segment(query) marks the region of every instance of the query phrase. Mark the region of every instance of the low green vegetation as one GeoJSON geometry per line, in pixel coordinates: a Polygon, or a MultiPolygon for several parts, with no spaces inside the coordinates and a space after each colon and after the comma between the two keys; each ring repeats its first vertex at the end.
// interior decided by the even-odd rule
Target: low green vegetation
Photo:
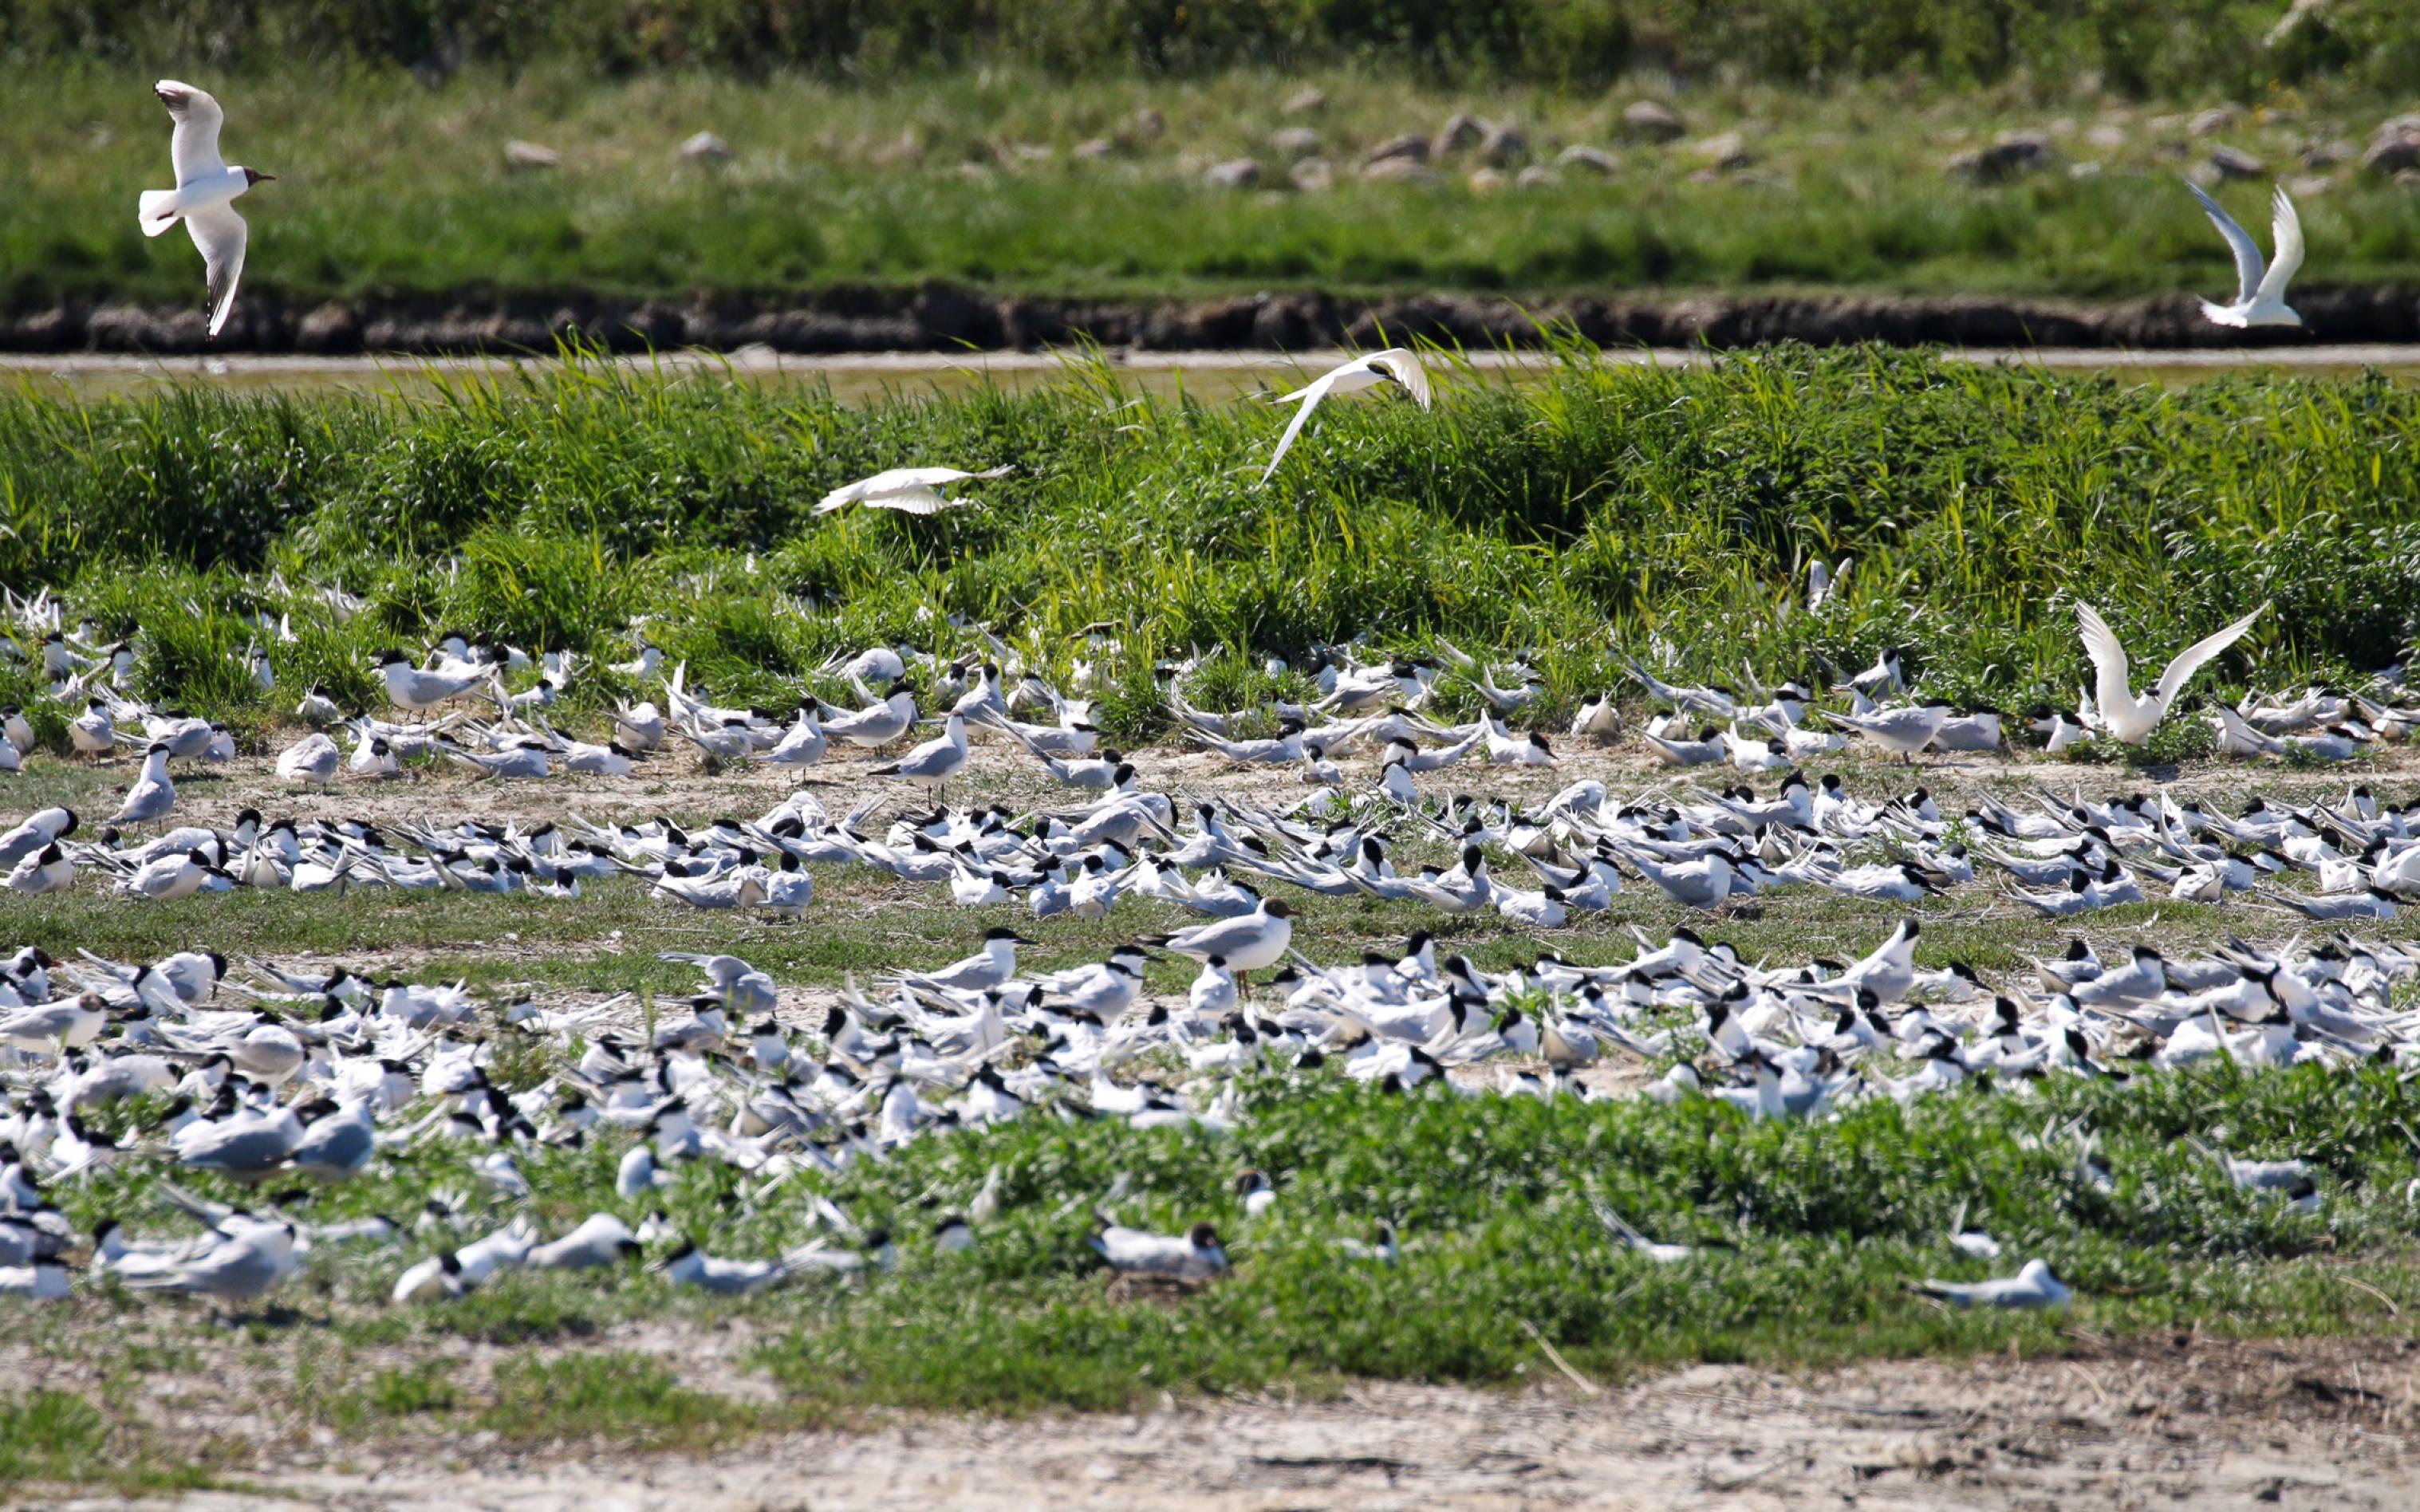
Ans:
{"type": "Polygon", "coordinates": [[[146,53],[140,67],[45,63],[45,108],[0,122],[12,210],[0,229],[0,311],[76,299],[199,304],[201,274],[183,236],[146,239],[133,222],[137,191],[165,183],[168,122],[148,86],[165,70],[224,96],[227,158],[280,175],[253,193],[246,301],[442,297],[483,312],[518,298],[540,319],[563,298],[786,301],[803,289],[868,285],[900,291],[937,279],[1014,293],[1140,300],[1308,288],[1339,296],[1435,291],[1512,295],[1833,290],[2108,298],[2228,289],[2228,254],[2178,179],[2221,146],[2251,156],[2264,183],[2221,190],[2242,221],[2265,229],[2266,178],[2294,181],[2312,252],[2299,288],[2410,283],[2420,276],[2420,196],[2359,161],[2380,121],[2410,106],[2404,95],[2334,76],[2301,86],[2196,85],[2147,103],[2101,90],[2016,82],[1976,92],[1889,83],[1824,89],[1650,77],[1608,90],[1256,69],[1177,79],[1069,81],[1025,66],[850,84],[785,75],[752,83],[688,70],[608,80],[583,69],[476,70],[433,88],[399,69],[340,71],[261,63],[230,73],[182,53],[146,53]],[[1363,182],[1362,158],[1404,132],[1430,137],[1463,112],[1521,133],[1484,177],[1476,147],[1435,160],[1419,182],[1363,182]],[[1947,160],[2014,130],[2042,132],[2040,168],[1989,187],[1951,177],[1947,160]],[[1660,142],[1623,123],[1626,105],[1669,100],[1681,135],[1660,142]],[[1261,166],[1256,190],[1213,187],[1209,166],[1249,157],[1261,166]],[[512,168],[504,148],[518,139],[559,153],[554,168],[512,168]],[[729,157],[687,161],[681,145],[710,130],[729,157]],[[1280,108],[1308,84],[1327,102],[1300,116],[1280,108]],[[1552,166],[1570,147],[1600,153],[1593,165],[1552,166]],[[2234,100],[2209,135],[2193,117],[2234,100]],[[1524,166],[1548,169],[1545,184],[1514,184],[1524,166]]]}
{"type": "MultiPolygon", "coordinates": [[[[1443,389],[1434,412],[1383,400],[1326,406],[1267,488],[1254,486],[1283,415],[1252,399],[1210,407],[1125,388],[1111,366],[1074,363],[1048,391],[842,405],[817,394],[575,363],[519,379],[445,382],[431,399],[233,397],[191,391],[90,405],[0,398],[0,580],[57,591],[105,637],[134,637],[142,693],[259,729],[317,682],[357,709],[374,706],[369,655],[451,628],[591,659],[561,717],[638,689],[601,669],[649,638],[720,699],[783,706],[807,687],[848,700],[817,668],[877,640],[981,656],[953,620],[986,623],[1054,675],[1095,661],[1104,727],[1129,742],[1165,729],[1153,663],[1198,652],[1209,661],[1188,693],[1202,705],[1264,698],[1259,657],[1364,635],[1381,649],[1535,650],[1549,689],[1544,722],[1619,682],[1625,655],[1696,676],[1821,680],[1901,644],[1926,690],[1955,699],[2069,702],[2088,675],[2069,606],[2088,598],[2143,655],[2183,645],[2262,600],[2275,607],[2206,677],[2211,690],[2361,676],[2399,657],[2420,607],[2420,394],[2379,377],[2338,382],[2245,376],[2176,391],[1875,350],[1773,349],[1689,371],[1610,370],[1575,344],[1543,382],[1491,379],[1432,351],[1443,389]],[[827,488],[888,466],[1017,466],[941,517],[810,513],[827,488]],[[269,645],[279,690],[256,691],[240,659],[264,617],[289,620],[293,640],[269,645]],[[1858,565],[1821,614],[1799,611],[1807,563],[1850,555],[1858,565]],[[315,595],[328,586],[366,597],[342,625],[315,595]]],[[[0,693],[59,731],[31,661],[0,673],[0,693]]]]}
{"type": "MultiPolygon", "coordinates": [[[[2309,1066],[2284,1072],[2146,1073],[2126,1088],[2073,1077],[2021,1093],[1955,1092],[1903,1108],[1880,1099],[1817,1124],[1756,1124],[1719,1105],[1465,1096],[1434,1085],[1402,1095],[1355,1087],[1330,1070],[1251,1079],[1233,1134],[1029,1117],[1006,1127],[926,1139],[835,1180],[798,1177],[768,1192],[729,1168],[701,1164],[644,1204],[613,1196],[618,1143],[517,1154],[550,1233],[602,1208],[635,1222],[655,1205],[713,1254],[764,1256],[809,1238],[806,1191],[825,1190],[861,1225],[889,1227],[900,1247],[899,1268],[843,1286],[807,1278],[743,1302],[700,1298],[642,1270],[504,1276],[460,1303],[392,1309],[384,1290],[419,1245],[326,1255],[254,1325],[259,1341],[333,1325],[334,1372],[285,1408],[355,1432],[485,1426],[522,1442],[600,1436],[690,1447],[820,1408],[1109,1409],[1171,1391],[1316,1390],[1354,1377],[1506,1383],[1546,1371],[1536,1337],[1596,1378],[1701,1359],[1801,1365],[1867,1355],[2062,1349],[2074,1337],[2186,1328],[2248,1336],[2402,1331],[2420,1292],[2412,1254],[2413,1090],[2390,1069],[2309,1066]],[[1135,1297],[1109,1287],[1086,1243],[1093,1202],[1123,1180],[1122,1219],[1168,1231],[1207,1220],[1226,1238],[1234,1273],[1202,1289],[1135,1297]],[[598,1350],[588,1340],[643,1321],[682,1332],[728,1317],[757,1343],[742,1365],[771,1377],[785,1404],[770,1416],[682,1379],[672,1360],[598,1350]],[[2004,1273],[2040,1256],[2079,1293],[2072,1315],[2020,1318],[1958,1313],[1908,1294],[1912,1279],[2004,1273]],[[2238,1189],[2185,1135],[2240,1155],[2312,1161],[2323,1198],[2310,1214],[2238,1189]],[[996,1166],[1003,1209],[967,1254],[936,1253],[924,1236],[939,1214],[965,1207],[996,1166]],[[1694,1258],[1661,1264],[1625,1248],[1598,1224],[1601,1202],[1658,1239],[1699,1246],[1694,1258]],[[1339,1250],[1382,1217],[1401,1227],[1404,1258],[1390,1269],[1339,1250]],[[1232,1179],[1246,1165],[1269,1172],[1282,1194],[1270,1215],[1245,1218],[1232,1179]],[[447,1340],[466,1337],[507,1350],[486,1381],[442,1364],[447,1340]],[[2008,1247],[1997,1268],[1959,1256],[1946,1237],[1961,1217],[2008,1247]],[[375,1347],[381,1362],[347,1388],[343,1350],[375,1347]],[[2103,1188],[2078,1166],[2086,1137],[2112,1178],[2103,1188]]],[[[309,1216],[405,1211],[463,1180],[457,1149],[399,1150],[363,1179],[308,1199],[309,1216]]],[[[148,1209],[149,1170],[134,1166],[62,1194],[78,1221],[148,1209]]]]}

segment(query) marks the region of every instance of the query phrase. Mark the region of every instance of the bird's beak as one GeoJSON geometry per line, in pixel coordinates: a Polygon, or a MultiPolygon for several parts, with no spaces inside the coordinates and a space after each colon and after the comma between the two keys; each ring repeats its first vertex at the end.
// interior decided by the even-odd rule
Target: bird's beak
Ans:
{"type": "Polygon", "coordinates": [[[276,181],[279,177],[273,174],[262,173],[258,175],[259,181],[276,181]]]}

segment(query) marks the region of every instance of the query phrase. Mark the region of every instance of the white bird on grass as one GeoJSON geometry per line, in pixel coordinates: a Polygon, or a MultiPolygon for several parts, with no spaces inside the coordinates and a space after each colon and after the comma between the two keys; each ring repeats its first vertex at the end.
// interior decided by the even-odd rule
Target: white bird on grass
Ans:
{"type": "Polygon", "coordinates": [[[969,471],[949,468],[913,468],[888,470],[830,491],[816,505],[814,513],[819,516],[843,510],[854,504],[920,516],[928,516],[973,502],[970,500],[944,496],[939,490],[956,483],[996,479],[1013,472],[1014,465],[1004,465],[982,471],[969,471]]]}
{"type": "Polygon", "coordinates": [[[1325,373],[1305,387],[1279,396],[1276,403],[1298,403],[1299,408],[1282,434],[1260,483],[1264,486],[1293,444],[1313,410],[1331,393],[1352,393],[1391,382],[1400,385],[1424,410],[1433,405],[1429,380],[1416,355],[1409,348],[1392,347],[1349,362],[1325,373]]]}
{"type": "Polygon", "coordinates": [[[158,237],[181,218],[205,261],[209,335],[216,337],[228,316],[244,264],[248,224],[232,208],[232,201],[260,181],[274,181],[275,176],[223,162],[218,145],[224,112],[211,95],[175,80],[160,80],[153,88],[175,120],[171,145],[172,165],[178,180],[176,189],[143,191],[139,198],[139,221],[146,237],[158,237]]]}
{"type": "Polygon", "coordinates": [[[2235,300],[2226,305],[2201,301],[2201,311],[2211,322],[2234,329],[2267,326],[2300,327],[2304,322],[2299,314],[2284,302],[2288,284],[2304,261],[2305,243],[2296,209],[2282,185],[2273,192],[2273,257],[2265,264],[2254,239],[2198,186],[2188,181],[2188,187],[2229,246],[2236,264],[2240,289],[2235,300]]]}
{"type": "Polygon", "coordinates": [[[2174,700],[2199,669],[2241,638],[2268,608],[2266,604],[2212,635],[2189,646],[2170,662],[2153,691],[2138,700],[2130,687],[2130,660],[2115,633],[2092,607],[2079,601],[2076,610],[2082,642],[2096,671],[2095,702],[2108,733],[2124,744],[2141,747],[2168,712],[2174,700]]]}
{"type": "Polygon", "coordinates": [[[1229,1262],[1214,1227],[1200,1222],[1182,1236],[1163,1236],[1118,1226],[1106,1227],[1093,1241],[1093,1246],[1120,1275],[1144,1275],[1183,1280],[1203,1280],[1226,1269],[1229,1262]]]}
{"type": "Polygon", "coordinates": [[[2068,1305],[2073,1293],[2052,1273],[2047,1262],[2038,1258],[2026,1261],[2015,1277],[1998,1278],[1977,1283],[1956,1283],[1929,1278],[1916,1284],[1916,1289],[1961,1307],[1988,1306],[2005,1308],[2059,1308],[2068,1305]]]}

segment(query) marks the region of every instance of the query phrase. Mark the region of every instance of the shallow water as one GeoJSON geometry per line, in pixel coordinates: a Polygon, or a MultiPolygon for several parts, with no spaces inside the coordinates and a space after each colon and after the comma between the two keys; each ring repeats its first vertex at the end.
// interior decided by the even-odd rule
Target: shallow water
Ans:
{"type": "MultiPolygon", "coordinates": [[[[508,376],[519,368],[545,368],[552,360],[493,357],[309,356],[145,357],[107,354],[0,355],[0,380],[45,396],[96,398],[137,395],[178,384],[199,384],[239,393],[348,393],[427,395],[447,378],[508,376]]],[[[758,348],[725,354],[673,354],[625,361],[679,382],[729,374],[742,380],[771,385],[826,386],[843,402],[953,394],[988,382],[1012,389],[1046,386],[1061,379],[1065,365],[1048,353],[900,353],[806,357],[758,348]]],[[[2086,348],[1973,349],[1949,355],[1973,362],[2029,365],[2055,372],[2117,375],[2173,388],[2248,371],[2345,379],[2375,368],[2404,383],[2420,383],[2420,347],[2387,344],[2206,351],[2131,351],[2086,348]]],[[[1255,351],[1112,352],[1106,355],[1126,382],[1159,395],[1188,393],[1209,402],[1285,388],[1342,359],[1342,353],[1311,352],[1290,356],[1255,351]]],[[[1608,351],[1603,361],[1617,366],[1688,366],[1713,360],[1703,351],[1660,349],[1608,351]]],[[[1477,353],[1469,360],[1481,370],[1519,376],[1546,371],[1549,359],[1532,354],[1477,353]]]]}

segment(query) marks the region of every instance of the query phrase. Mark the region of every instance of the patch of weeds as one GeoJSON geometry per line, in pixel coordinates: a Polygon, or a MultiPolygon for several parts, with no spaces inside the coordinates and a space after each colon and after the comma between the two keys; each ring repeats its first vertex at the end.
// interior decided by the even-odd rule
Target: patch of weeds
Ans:
{"type": "Polygon", "coordinates": [[[324,1398],[320,1412],[327,1423],[349,1435],[414,1415],[452,1413],[459,1404],[459,1392],[453,1380],[454,1366],[450,1361],[434,1360],[378,1372],[365,1386],[357,1391],[338,1392],[324,1398]]]}
{"type": "Polygon", "coordinates": [[[671,1371],[658,1361],[623,1351],[556,1356],[523,1355],[500,1365],[495,1373],[496,1401],[478,1419],[480,1427],[518,1442],[609,1437],[624,1447],[702,1447],[741,1434],[756,1426],[753,1408],[679,1386],[671,1371]]]}
{"type": "Polygon", "coordinates": [[[14,1490],[33,1482],[105,1483],[126,1491],[176,1489],[209,1486],[212,1479],[202,1467],[160,1454],[159,1447],[137,1430],[114,1426],[109,1416],[82,1395],[52,1390],[36,1390],[13,1401],[0,1402],[0,1491],[14,1490]]]}

